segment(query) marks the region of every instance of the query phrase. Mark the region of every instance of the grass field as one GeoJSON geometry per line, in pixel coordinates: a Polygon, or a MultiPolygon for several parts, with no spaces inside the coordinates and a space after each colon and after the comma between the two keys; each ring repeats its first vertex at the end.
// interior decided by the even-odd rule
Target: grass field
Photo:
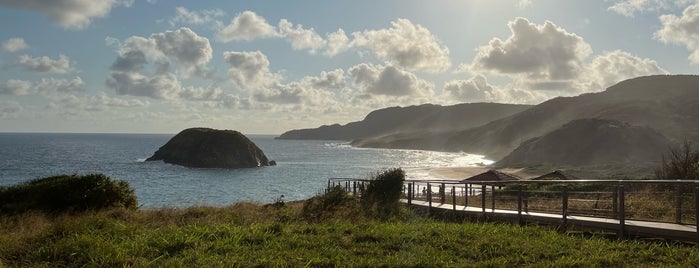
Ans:
{"type": "Polygon", "coordinates": [[[125,266],[192,267],[373,267],[377,266],[394,267],[416,266],[425,267],[478,267],[548,266],[562,267],[657,266],[699,267],[699,249],[693,246],[663,242],[625,241],[608,240],[602,237],[558,233],[554,230],[533,226],[523,227],[505,224],[445,222],[427,218],[405,211],[391,220],[379,221],[366,217],[353,205],[344,205],[319,216],[303,209],[303,201],[276,206],[242,203],[226,207],[195,207],[180,209],[167,208],[142,210],[111,209],[105,211],[74,214],[45,215],[41,213],[28,213],[0,216],[0,267],[121,267],[125,266]]]}

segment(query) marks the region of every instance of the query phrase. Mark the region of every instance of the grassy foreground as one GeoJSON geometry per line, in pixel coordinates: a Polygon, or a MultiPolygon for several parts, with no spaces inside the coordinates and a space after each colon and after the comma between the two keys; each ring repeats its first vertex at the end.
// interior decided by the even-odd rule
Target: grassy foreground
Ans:
{"type": "Polygon", "coordinates": [[[699,248],[656,242],[626,241],[613,241],[602,238],[558,233],[549,229],[489,223],[448,223],[427,219],[402,210],[400,217],[385,221],[369,219],[347,207],[335,211],[330,215],[309,217],[301,202],[277,206],[242,203],[227,207],[194,207],[182,209],[169,208],[146,210],[111,209],[106,211],[56,215],[33,213],[0,216],[0,267],[76,267],[154,266],[171,267],[279,267],[388,266],[455,267],[478,266],[501,267],[523,266],[588,267],[631,266],[664,266],[699,267],[699,248]]]}

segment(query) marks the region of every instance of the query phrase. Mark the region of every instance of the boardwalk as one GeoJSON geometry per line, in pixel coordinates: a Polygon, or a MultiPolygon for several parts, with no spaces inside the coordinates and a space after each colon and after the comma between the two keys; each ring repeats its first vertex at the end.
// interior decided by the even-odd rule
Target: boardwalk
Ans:
{"type": "MultiPolygon", "coordinates": [[[[681,241],[694,242],[698,241],[699,237],[695,225],[689,225],[659,222],[631,220],[625,220],[623,231],[619,219],[578,216],[567,216],[564,221],[563,215],[557,214],[534,212],[524,212],[520,213],[514,210],[494,209],[496,210],[486,209],[484,213],[482,207],[468,207],[459,205],[447,204],[434,204],[430,207],[429,201],[411,201],[410,207],[414,208],[461,214],[474,217],[487,217],[511,222],[543,224],[561,226],[565,225],[565,228],[572,229],[614,232],[622,236],[634,236],[669,239],[681,241]]],[[[401,202],[408,204],[408,199],[402,199],[401,202]]]]}
{"type": "MultiPolygon", "coordinates": [[[[615,233],[620,237],[642,237],[666,239],[699,243],[697,208],[699,204],[699,181],[679,181],[629,180],[618,181],[602,180],[530,180],[508,181],[446,181],[412,180],[405,183],[402,202],[414,209],[425,211],[430,214],[443,213],[481,219],[498,220],[522,224],[533,224],[552,225],[562,230],[579,230],[610,233],[615,233]]],[[[341,185],[350,193],[360,195],[368,180],[348,179],[329,179],[328,186],[341,185]]]]}

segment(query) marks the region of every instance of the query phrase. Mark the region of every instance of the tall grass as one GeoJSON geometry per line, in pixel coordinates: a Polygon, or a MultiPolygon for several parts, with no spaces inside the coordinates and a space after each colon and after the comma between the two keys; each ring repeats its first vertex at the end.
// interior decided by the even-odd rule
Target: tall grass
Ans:
{"type": "Polygon", "coordinates": [[[364,216],[357,200],[335,192],[333,196],[322,196],[303,202],[293,202],[280,206],[243,203],[225,207],[194,207],[181,209],[169,208],[138,210],[118,208],[103,211],[55,215],[51,214],[33,213],[0,216],[0,267],[113,267],[117,266],[198,267],[327,267],[331,266],[370,267],[382,266],[459,267],[479,266],[496,267],[530,266],[577,267],[639,266],[676,266],[689,267],[699,265],[699,251],[693,247],[659,242],[613,241],[598,237],[560,234],[550,230],[533,226],[518,226],[488,223],[450,223],[435,221],[402,210],[402,216],[383,221],[364,216]],[[321,207],[335,211],[330,215],[315,217],[313,208],[321,207]]]}

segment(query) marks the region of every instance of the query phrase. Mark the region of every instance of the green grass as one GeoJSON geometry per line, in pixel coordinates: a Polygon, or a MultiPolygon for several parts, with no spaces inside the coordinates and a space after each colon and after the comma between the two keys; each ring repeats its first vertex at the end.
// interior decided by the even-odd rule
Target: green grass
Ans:
{"type": "Polygon", "coordinates": [[[686,267],[699,266],[699,251],[696,247],[662,242],[620,241],[570,234],[561,234],[546,228],[489,223],[449,223],[428,219],[403,210],[401,217],[386,221],[379,221],[350,213],[346,209],[337,213],[342,216],[307,219],[303,214],[303,203],[287,204],[280,208],[247,203],[226,207],[196,207],[181,209],[168,208],[147,210],[112,209],[104,211],[75,214],[49,215],[34,213],[0,216],[0,267],[121,267],[125,266],[192,267],[326,267],[338,266],[371,267],[379,266],[394,267],[416,266],[423,267],[506,267],[521,266],[550,267],[669,266],[686,267]]]}

